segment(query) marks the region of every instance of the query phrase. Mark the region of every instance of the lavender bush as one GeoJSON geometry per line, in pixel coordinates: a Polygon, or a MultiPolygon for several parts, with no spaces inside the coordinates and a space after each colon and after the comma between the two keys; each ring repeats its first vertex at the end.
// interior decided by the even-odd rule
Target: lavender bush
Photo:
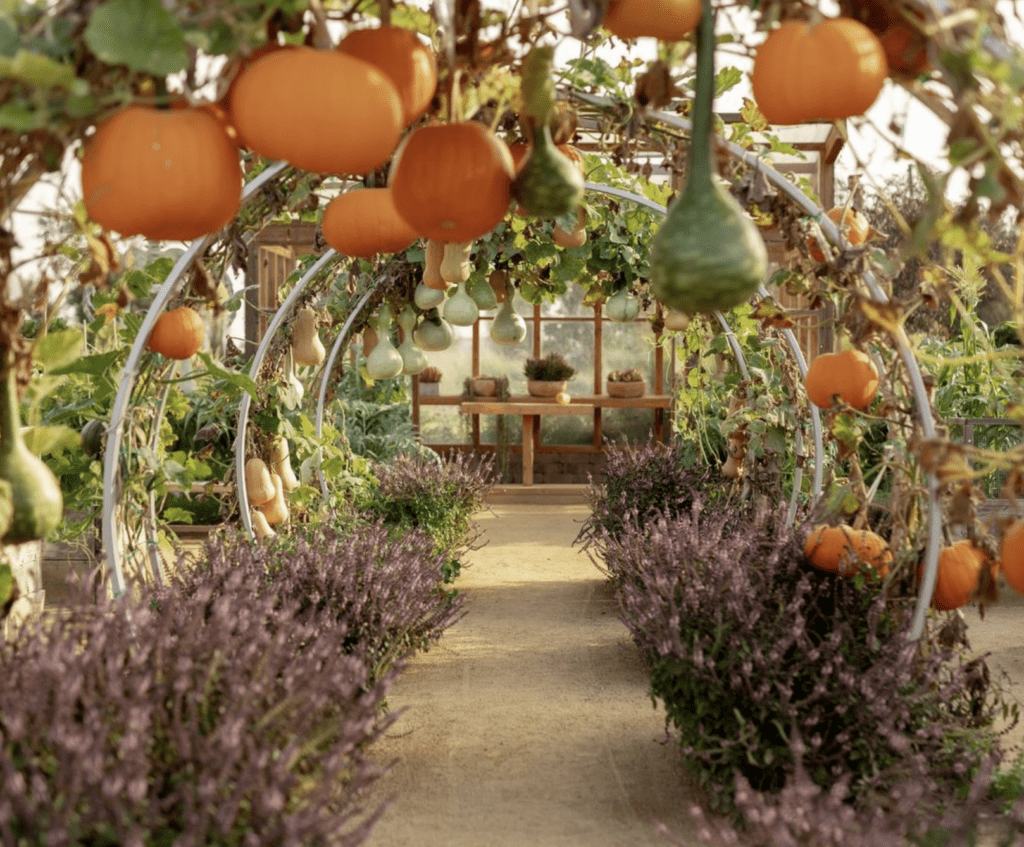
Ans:
{"type": "Polygon", "coordinates": [[[703,509],[698,497],[687,514],[649,518],[643,526],[627,524],[618,537],[604,530],[596,542],[618,594],[622,616],[649,664],[653,696],[664,703],[668,720],[678,731],[684,752],[713,809],[735,813],[743,798],[739,789],[775,794],[791,783],[797,766],[793,751],[799,738],[801,768],[808,781],[827,794],[840,785],[854,804],[887,796],[908,779],[928,779],[934,788],[922,797],[916,813],[952,802],[999,747],[990,725],[1001,702],[981,661],[968,663],[932,642],[919,651],[909,640],[909,602],[890,599],[864,577],[841,578],[811,569],[802,557],[801,532],[785,527],[782,512],[752,516],[725,508],[703,509]]]}
{"type": "Polygon", "coordinates": [[[448,560],[426,533],[415,529],[396,534],[379,521],[360,525],[356,531],[328,526],[307,526],[286,536],[276,536],[255,546],[243,533],[215,535],[209,539],[197,565],[181,568],[175,590],[191,596],[201,592],[225,593],[241,575],[251,593],[274,599],[278,605],[291,605],[296,622],[313,625],[343,653],[357,653],[367,662],[373,679],[382,675],[397,659],[415,650],[426,650],[454,620],[461,605],[461,598],[453,598],[441,589],[441,573],[448,560]]]}
{"type": "Polygon", "coordinates": [[[497,475],[492,457],[478,457],[460,453],[440,462],[432,461],[422,456],[401,456],[385,464],[375,465],[373,469],[377,482],[370,487],[358,504],[365,513],[399,529],[420,529],[434,538],[436,549],[448,557],[441,571],[445,582],[452,582],[461,571],[461,557],[474,540],[472,517],[483,505],[487,493],[496,481],[497,475]]]}
{"type": "Polygon", "coordinates": [[[397,669],[373,683],[362,657],[340,654],[331,639],[320,635],[316,621],[297,614],[297,604],[251,590],[251,575],[239,570],[216,587],[200,586],[189,596],[169,592],[145,605],[98,603],[73,609],[0,648],[0,843],[24,845],[77,844],[102,845],[358,845],[365,841],[382,808],[362,809],[366,791],[378,774],[366,757],[366,748],[390,722],[380,716],[380,705],[397,669]]]}

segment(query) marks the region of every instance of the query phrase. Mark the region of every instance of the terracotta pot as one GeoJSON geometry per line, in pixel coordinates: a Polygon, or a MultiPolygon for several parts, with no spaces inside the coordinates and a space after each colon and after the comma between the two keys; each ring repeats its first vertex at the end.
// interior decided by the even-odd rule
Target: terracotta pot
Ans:
{"type": "Polygon", "coordinates": [[[435,382],[421,382],[419,384],[419,392],[420,396],[439,396],[439,383],[435,382]]]}
{"type": "Polygon", "coordinates": [[[606,392],[609,397],[628,398],[636,398],[641,397],[645,394],[646,386],[645,381],[624,382],[618,382],[606,381],[606,392]]]}
{"type": "Polygon", "coordinates": [[[527,380],[527,387],[528,393],[532,396],[550,398],[555,397],[566,389],[567,381],[555,381],[527,380]]]}
{"type": "Polygon", "coordinates": [[[474,396],[485,397],[491,397],[495,396],[497,389],[497,382],[495,379],[483,378],[474,378],[472,382],[472,389],[474,396]]]}

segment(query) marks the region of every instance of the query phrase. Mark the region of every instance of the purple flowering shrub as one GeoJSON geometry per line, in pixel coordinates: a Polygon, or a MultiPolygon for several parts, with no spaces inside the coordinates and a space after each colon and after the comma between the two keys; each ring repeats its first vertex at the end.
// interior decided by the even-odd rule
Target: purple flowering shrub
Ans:
{"type": "Polygon", "coordinates": [[[641,527],[655,512],[673,516],[689,510],[699,491],[706,501],[727,490],[725,486],[714,489],[711,469],[702,465],[688,465],[683,450],[661,445],[645,444],[637,447],[606,445],[604,477],[599,481],[590,478],[588,499],[591,511],[576,540],[586,549],[605,534],[617,539],[629,525],[638,523],[641,527]]]}
{"type": "Polygon", "coordinates": [[[604,529],[594,542],[617,592],[621,613],[648,665],[653,698],[663,701],[668,721],[677,729],[687,763],[706,792],[709,808],[747,815],[755,807],[743,799],[766,794],[766,809],[792,800],[786,785],[815,786],[824,809],[835,791],[853,806],[890,795],[911,780],[934,787],[917,799],[916,814],[951,803],[1000,747],[991,725],[1001,701],[981,660],[963,662],[957,654],[930,641],[919,651],[909,639],[911,603],[888,597],[863,576],[844,578],[814,570],[803,558],[801,532],[785,526],[783,512],[754,515],[725,507],[703,508],[698,496],[687,514],[650,516],[643,524],[627,524],[618,536],[604,529]]]}
{"type": "Polygon", "coordinates": [[[442,589],[441,574],[448,555],[438,551],[430,536],[418,529],[395,533],[379,521],[345,529],[324,525],[297,527],[291,534],[275,536],[254,545],[243,533],[211,535],[197,564],[180,568],[174,590],[191,596],[201,591],[224,592],[241,576],[252,594],[270,597],[279,605],[290,605],[295,622],[316,626],[321,634],[330,639],[340,653],[356,653],[367,662],[373,679],[383,674],[397,659],[416,650],[426,650],[455,619],[461,606],[461,598],[452,597],[442,589]]]}
{"type": "Polygon", "coordinates": [[[376,480],[361,497],[357,504],[365,514],[399,530],[420,529],[432,537],[438,551],[446,554],[446,561],[442,568],[444,582],[453,582],[461,570],[461,557],[475,540],[471,516],[483,506],[486,495],[498,478],[493,457],[458,453],[451,457],[437,461],[421,454],[413,456],[403,455],[372,467],[376,480]]]}
{"type": "Polygon", "coordinates": [[[169,592],[140,604],[98,602],[70,609],[21,633],[17,640],[0,648],[0,842],[5,844],[176,845],[235,845],[362,844],[383,808],[363,809],[367,790],[379,774],[365,752],[391,720],[380,715],[381,704],[398,667],[374,682],[361,656],[341,654],[315,618],[297,615],[297,602],[252,590],[249,574],[239,570],[216,587],[198,585],[191,595],[169,592]]]}

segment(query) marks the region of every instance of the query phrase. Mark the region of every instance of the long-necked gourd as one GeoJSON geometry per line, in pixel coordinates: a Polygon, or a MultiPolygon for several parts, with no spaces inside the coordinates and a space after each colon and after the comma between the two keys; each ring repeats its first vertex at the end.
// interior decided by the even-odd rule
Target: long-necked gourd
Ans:
{"type": "Polygon", "coordinates": [[[714,82],[714,14],[709,0],[703,0],[703,10],[697,30],[697,74],[687,181],[680,195],[673,203],[652,241],[650,255],[650,279],[653,293],[667,307],[686,314],[707,313],[730,308],[748,299],[767,274],[767,251],[756,226],[724,186],[715,179],[711,146],[714,82]]]}
{"type": "Polygon", "coordinates": [[[426,239],[424,247],[424,268],[422,282],[425,286],[444,292],[449,285],[441,275],[441,267],[445,252],[445,242],[438,241],[433,239],[426,239]]]}
{"type": "Polygon", "coordinates": [[[423,352],[413,341],[413,332],[416,322],[416,315],[411,305],[407,303],[399,314],[397,321],[402,331],[402,340],[398,348],[403,361],[402,375],[416,375],[426,368],[428,363],[423,352]]]}
{"type": "Polygon", "coordinates": [[[292,351],[295,364],[309,366],[319,366],[325,358],[326,350],[318,335],[317,328],[317,317],[315,311],[308,307],[304,307],[299,310],[292,327],[292,351]]]}
{"type": "Polygon", "coordinates": [[[58,480],[48,466],[26,446],[21,436],[16,375],[12,364],[8,362],[0,384],[0,479],[6,480],[10,486],[10,523],[0,539],[5,544],[17,544],[41,539],[55,529],[63,515],[63,499],[58,480]]]}
{"type": "Polygon", "coordinates": [[[424,314],[420,322],[413,331],[413,338],[415,342],[423,351],[436,352],[446,350],[452,343],[454,334],[450,324],[444,318],[440,316],[437,309],[433,308],[424,314]]]}
{"type": "Polygon", "coordinates": [[[378,313],[378,341],[366,359],[366,370],[372,379],[377,380],[393,378],[401,374],[404,364],[401,354],[393,344],[391,340],[391,330],[392,318],[389,305],[383,304],[378,313]]]}
{"type": "Polygon", "coordinates": [[[546,218],[555,218],[575,211],[582,200],[584,188],[583,178],[575,164],[557,148],[552,137],[548,119],[555,105],[554,87],[551,78],[551,68],[554,52],[552,46],[534,47],[524,61],[522,80],[523,112],[532,134],[532,143],[518,171],[512,187],[514,197],[530,215],[546,218]]]}

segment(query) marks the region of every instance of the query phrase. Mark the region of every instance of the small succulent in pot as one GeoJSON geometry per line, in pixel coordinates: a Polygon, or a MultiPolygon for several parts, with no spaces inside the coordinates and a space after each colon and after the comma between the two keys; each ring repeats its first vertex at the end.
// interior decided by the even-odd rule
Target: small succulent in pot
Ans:
{"type": "Polygon", "coordinates": [[[419,379],[421,383],[439,383],[442,379],[442,371],[438,368],[434,366],[428,366],[419,373],[419,379]]]}
{"type": "Polygon", "coordinates": [[[631,369],[618,370],[610,372],[607,377],[607,382],[616,382],[620,383],[633,382],[644,382],[644,377],[638,368],[629,368],[631,369]]]}
{"type": "Polygon", "coordinates": [[[576,369],[566,361],[562,355],[556,352],[540,358],[528,358],[524,367],[524,374],[528,380],[561,382],[569,379],[576,374],[576,369]]]}

